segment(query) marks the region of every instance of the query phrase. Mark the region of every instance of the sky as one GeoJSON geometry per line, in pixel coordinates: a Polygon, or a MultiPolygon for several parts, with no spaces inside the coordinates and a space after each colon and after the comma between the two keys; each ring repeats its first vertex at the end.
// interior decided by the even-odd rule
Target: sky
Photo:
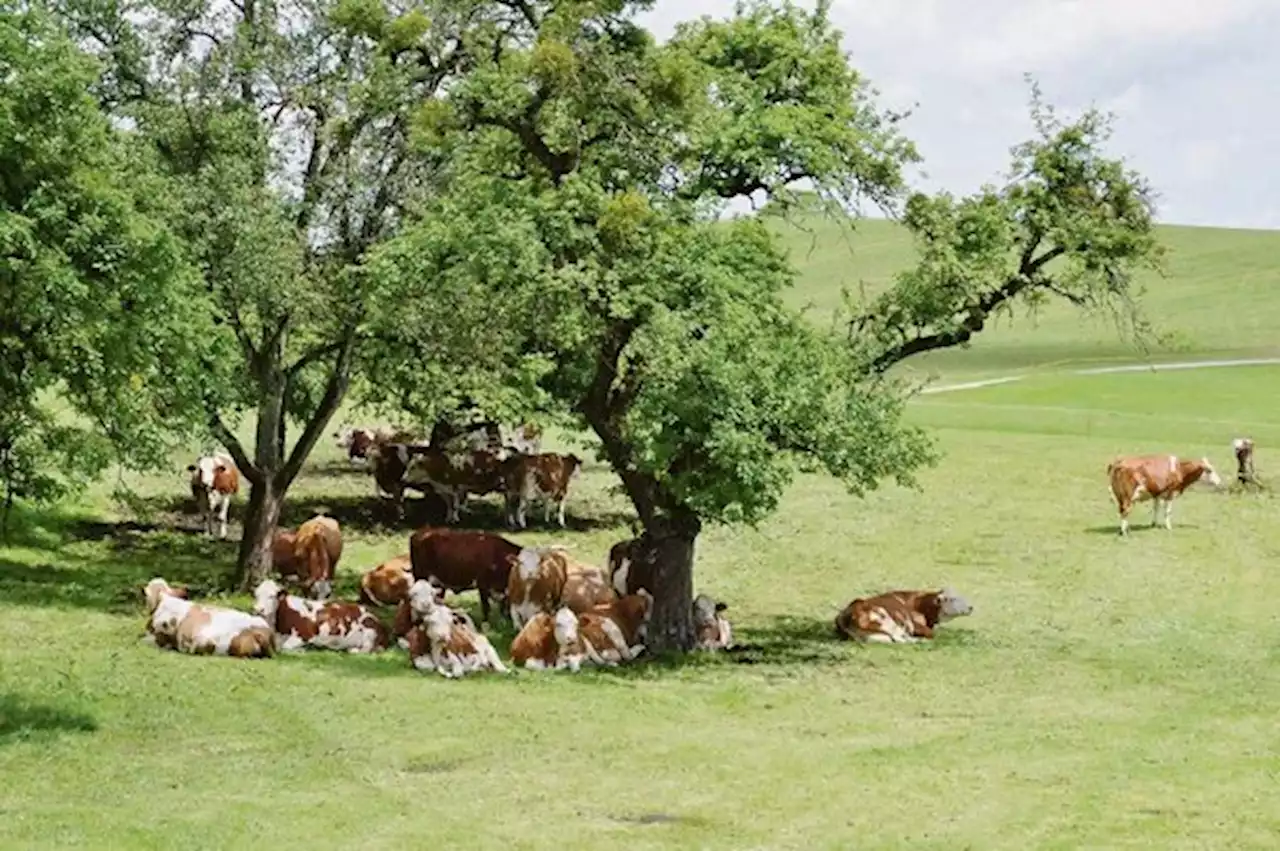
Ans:
{"type": "MultiPolygon", "coordinates": [[[[914,111],[903,127],[925,158],[912,183],[919,189],[967,193],[987,182],[1000,183],[1009,166],[1009,147],[1034,135],[1027,107],[1030,92],[1023,74],[1034,74],[1048,103],[1071,115],[1092,104],[1117,115],[1109,150],[1148,178],[1158,192],[1157,215],[1165,223],[1280,229],[1280,104],[1274,92],[1280,84],[1280,3],[1275,0],[833,0],[831,15],[854,65],[880,93],[883,106],[914,111]]],[[[659,38],[667,38],[677,22],[705,15],[730,16],[734,0],[660,0],[643,19],[659,38]]]]}

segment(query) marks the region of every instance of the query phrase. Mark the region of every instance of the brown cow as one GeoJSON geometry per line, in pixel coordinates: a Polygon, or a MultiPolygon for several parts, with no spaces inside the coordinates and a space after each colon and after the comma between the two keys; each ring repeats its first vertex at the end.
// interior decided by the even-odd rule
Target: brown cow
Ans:
{"type": "Polygon", "coordinates": [[[614,666],[621,662],[632,660],[645,650],[644,645],[648,622],[651,615],[653,599],[648,592],[642,591],[637,594],[622,597],[612,603],[599,606],[578,615],[579,636],[586,659],[597,665],[614,666]]]}
{"type": "Polygon", "coordinates": [[[445,523],[457,523],[469,494],[484,495],[502,490],[504,462],[500,455],[487,449],[469,450],[449,452],[434,450],[419,454],[409,460],[404,476],[404,483],[422,489],[431,489],[442,498],[446,505],[445,523]]]}
{"type": "Polygon", "coordinates": [[[147,626],[148,638],[159,647],[195,655],[220,655],[247,658],[272,656],[274,649],[269,624],[260,617],[232,609],[194,603],[186,599],[186,591],[172,588],[161,578],[157,577],[148,582],[144,589],[149,615],[147,626]]]}
{"type": "Polygon", "coordinates": [[[406,481],[405,474],[411,460],[415,457],[432,451],[427,445],[419,443],[395,442],[396,443],[375,444],[368,453],[377,492],[385,493],[391,497],[398,515],[403,515],[404,490],[410,488],[425,494],[430,488],[426,484],[406,481]]]}
{"type": "Polygon", "coordinates": [[[469,619],[461,620],[452,609],[437,602],[436,590],[427,581],[417,580],[411,587],[408,600],[415,625],[406,636],[411,664],[421,671],[434,670],[446,678],[457,678],[474,671],[491,670],[500,673],[509,673],[488,638],[469,625],[469,619]]]}
{"type": "Polygon", "coordinates": [[[557,610],[554,616],[544,612],[537,613],[521,630],[511,644],[511,657],[516,666],[532,670],[567,669],[577,673],[586,654],[579,635],[579,615],[567,606],[557,610]]]}
{"type": "Polygon", "coordinates": [[[895,590],[868,598],[857,598],[850,602],[835,618],[835,628],[838,636],[866,642],[889,643],[912,643],[933,638],[935,627],[944,621],[971,614],[974,608],[967,600],[948,588],[936,591],[895,590]]]}
{"type": "Polygon", "coordinates": [[[1161,505],[1164,505],[1164,527],[1171,530],[1171,503],[1185,490],[1201,480],[1214,488],[1221,487],[1222,480],[1207,458],[1191,460],[1172,455],[1119,456],[1108,465],[1107,470],[1112,496],[1116,502],[1121,520],[1120,535],[1127,535],[1129,530],[1128,515],[1136,503],[1148,500],[1153,502],[1153,527],[1159,523],[1161,505]]]}
{"type": "Polygon", "coordinates": [[[333,578],[344,547],[340,527],[335,519],[322,515],[317,515],[299,526],[296,531],[278,529],[273,539],[273,566],[283,580],[300,585],[313,598],[323,600],[331,596],[333,578]]]}
{"type": "Polygon", "coordinates": [[[452,529],[441,527],[423,527],[410,536],[410,553],[413,576],[418,580],[425,580],[454,594],[475,588],[479,593],[483,622],[491,623],[490,598],[497,599],[500,610],[506,607],[506,591],[510,573],[517,560],[522,547],[496,534],[481,531],[452,529]]]}
{"type": "Polygon", "coordinates": [[[539,498],[545,501],[544,522],[549,523],[553,507],[557,510],[558,526],[565,528],[565,505],[570,485],[581,471],[581,460],[574,454],[543,453],[535,455],[512,455],[502,469],[508,527],[526,528],[526,512],[530,503],[539,498]]]}
{"type": "Polygon", "coordinates": [[[195,464],[188,465],[187,470],[190,474],[190,486],[198,511],[204,519],[206,533],[212,536],[214,532],[214,520],[219,522],[218,538],[226,539],[229,508],[233,496],[239,492],[239,474],[231,458],[223,453],[200,457],[195,464]]]}
{"type": "Polygon", "coordinates": [[[371,611],[358,604],[340,601],[321,602],[293,596],[273,580],[265,580],[255,589],[253,612],[273,626],[279,651],[292,651],[310,647],[347,651],[351,653],[369,653],[387,648],[389,642],[387,629],[371,611]]]}
{"type": "Polygon", "coordinates": [[[507,587],[507,600],[513,623],[519,629],[539,612],[550,613],[565,605],[578,614],[596,606],[613,602],[616,597],[602,570],[571,558],[558,547],[527,547],[518,554],[516,568],[510,572],[507,587]]]}
{"type": "Polygon", "coordinates": [[[411,559],[407,553],[393,558],[368,571],[361,578],[360,583],[359,602],[369,605],[390,606],[396,605],[406,598],[412,579],[411,559]]]}

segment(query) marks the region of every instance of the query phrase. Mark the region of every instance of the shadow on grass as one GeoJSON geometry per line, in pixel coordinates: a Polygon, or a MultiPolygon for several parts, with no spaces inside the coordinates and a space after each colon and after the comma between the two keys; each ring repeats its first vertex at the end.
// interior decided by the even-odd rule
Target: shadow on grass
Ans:
{"type": "Polygon", "coordinates": [[[46,733],[81,732],[95,732],[98,728],[96,721],[88,714],[34,701],[12,693],[0,693],[0,746],[28,739],[46,733]]]}
{"type": "MultiPolygon", "coordinates": [[[[1087,527],[1083,530],[1086,534],[1103,535],[1120,538],[1119,523],[1087,527]]],[[[1131,521],[1129,535],[1162,532],[1168,534],[1169,530],[1164,529],[1163,525],[1157,526],[1153,525],[1148,522],[1136,523],[1131,521]]],[[[1173,533],[1179,530],[1198,530],[1202,528],[1196,524],[1188,523],[1174,523],[1173,533]]]]}

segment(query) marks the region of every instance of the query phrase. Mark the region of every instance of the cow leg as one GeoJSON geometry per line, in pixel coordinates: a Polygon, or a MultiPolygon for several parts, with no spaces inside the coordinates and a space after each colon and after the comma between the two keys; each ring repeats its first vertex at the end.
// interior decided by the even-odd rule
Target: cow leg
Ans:
{"type": "Polygon", "coordinates": [[[527,515],[528,499],[522,494],[518,499],[516,515],[517,527],[523,530],[527,525],[527,515]]]}
{"type": "Polygon", "coordinates": [[[482,612],[482,620],[485,625],[490,625],[490,612],[491,612],[489,596],[487,590],[478,588],[482,612]]]}
{"type": "Polygon", "coordinates": [[[1164,525],[1167,531],[1172,529],[1171,514],[1173,501],[1170,499],[1165,501],[1164,520],[1164,525]]]}
{"type": "Polygon", "coordinates": [[[1118,509],[1120,516],[1120,534],[1125,537],[1129,531],[1128,515],[1132,507],[1132,503],[1125,501],[1118,501],[1118,509]]]}
{"type": "Polygon", "coordinates": [[[230,498],[228,497],[223,500],[221,505],[219,514],[220,526],[219,538],[225,540],[227,536],[227,532],[230,498]]]}
{"type": "Polygon", "coordinates": [[[558,502],[558,524],[560,528],[566,528],[565,505],[568,497],[562,497],[558,502]]]}

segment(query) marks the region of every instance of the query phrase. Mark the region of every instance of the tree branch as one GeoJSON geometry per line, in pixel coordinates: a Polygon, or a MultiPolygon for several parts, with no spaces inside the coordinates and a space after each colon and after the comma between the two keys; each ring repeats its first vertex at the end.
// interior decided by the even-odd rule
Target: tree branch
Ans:
{"type": "Polygon", "coordinates": [[[214,436],[221,442],[231,455],[241,473],[254,485],[261,486],[265,481],[261,470],[256,467],[250,460],[242,444],[226,425],[217,411],[209,410],[209,425],[214,436]]]}
{"type": "Polygon", "coordinates": [[[351,364],[355,346],[356,335],[353,330],[344,336],[344,341],[329,377],[324,394],[285,463],[275,476],[275,484],[279,491],[284,491],[296,477],[306,459],[310,454],[333,414],[344,399],[349,385],[351,364]]]}

